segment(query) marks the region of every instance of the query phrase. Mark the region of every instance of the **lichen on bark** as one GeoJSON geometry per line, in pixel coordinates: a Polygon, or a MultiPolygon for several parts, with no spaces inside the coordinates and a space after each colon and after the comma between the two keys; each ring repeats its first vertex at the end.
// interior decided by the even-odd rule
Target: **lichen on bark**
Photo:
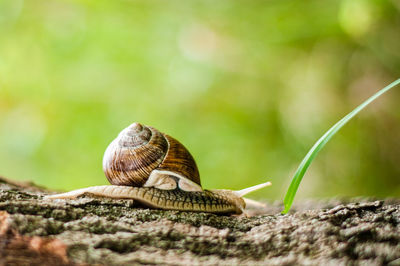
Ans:
{"type": "Polygon", "coordinates": [[[115,265],[161,264],[182,265],[237,265],[328,264],[360,264],[367,263],[375,265],[391,264],[400,265],[400,205],[397,199],[381,201],[364,199],[348,200],[313,201],[300,203],[289,215],[280,215],[281,206],[277,204],[270,204],[265,209],[253,211],[251,217],[223,216],[213,214],[156,210],[135,207],[135,203],[130,200],[119,200],[85,197],[74,200],[43,200],[43,195],[50,192],[30,184],[21,184],[2,179],[0,185],[0,257],[2,264],[23,264],[24,261],[39,265],[74,265],[78,264],[115,265]]]}

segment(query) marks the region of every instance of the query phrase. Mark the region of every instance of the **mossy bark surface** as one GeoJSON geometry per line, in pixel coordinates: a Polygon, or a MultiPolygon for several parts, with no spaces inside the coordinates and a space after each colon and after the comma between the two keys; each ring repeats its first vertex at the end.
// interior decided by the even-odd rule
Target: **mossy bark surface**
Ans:
{"type": "Polygon", "coordinates": [[[384,200],[357,199],[351,200],[335,200],[320,202],[311,201],[298,204],[289,215],[280,215],[280,204],[270,204],[267,208],[250,211],[251,216],[221,216],[212,214],[156,210],[136,207],[134,201],[84,197],[74,200],[43,200],[43,195],[52,193],[31,184],[15,183],[1,178],[0,183],[0,265],[148,265],[152,264],[181,265],[265,265],[300,264],[305,265],[343,264],[400,265],[400,201],[396,199],[384,200]]]}

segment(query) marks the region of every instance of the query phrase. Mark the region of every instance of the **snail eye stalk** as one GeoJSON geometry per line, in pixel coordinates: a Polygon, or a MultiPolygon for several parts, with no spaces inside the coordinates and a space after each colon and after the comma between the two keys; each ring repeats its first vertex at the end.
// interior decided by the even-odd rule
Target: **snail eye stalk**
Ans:
{"type": "Polygon", "coordinates": [[[270,182],[266,182],[261,184],[260,184],[250,187],[240,190],[236,191],[232,191],[233,193],[239,197],[243,197],[245,195],[257,190],[259,190],[265,187],[270,186],[273,184],[270,182]]]}

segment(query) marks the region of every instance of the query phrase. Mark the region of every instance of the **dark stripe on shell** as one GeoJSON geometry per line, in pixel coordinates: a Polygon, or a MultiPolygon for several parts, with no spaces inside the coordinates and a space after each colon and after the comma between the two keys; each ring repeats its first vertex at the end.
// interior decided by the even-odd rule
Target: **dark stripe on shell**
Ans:
{"type": "Polygon", "coordinates": [[[168,142],[169,146],[168,152],[163,161],[157,169],[160,170],[165,170],[177,173],[196,183],[201,186],[200,177],[198,169],[194,159],[187,149],[180,142],[173,138],[168,135],[164,134],[164,135],[168,142]]]}

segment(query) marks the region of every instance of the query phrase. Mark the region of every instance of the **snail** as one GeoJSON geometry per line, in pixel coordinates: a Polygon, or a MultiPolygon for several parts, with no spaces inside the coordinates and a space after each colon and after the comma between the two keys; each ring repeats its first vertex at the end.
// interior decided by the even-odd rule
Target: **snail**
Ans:
{"type": "Polygon", "coordinates": [[[242,214],[247,204],[257,205],[257,201],[242,198],[246,194],[272,184],[268,182],[237,191],[223,189],[215,190],[203,190],[198,169],[195,160],[186,148],[178,141],[154,128],[137,123],[133,123],[119,133],[118,137],[107,147],[103,159],[103,170],[111,185],[96,186],[75,190],[60,194],[46,196],[45,199],[71,199],[86,194],[104,197],[114,198],[133,199],[148,207],[161,209],[215,213],[220,214],[242,214]]]}

